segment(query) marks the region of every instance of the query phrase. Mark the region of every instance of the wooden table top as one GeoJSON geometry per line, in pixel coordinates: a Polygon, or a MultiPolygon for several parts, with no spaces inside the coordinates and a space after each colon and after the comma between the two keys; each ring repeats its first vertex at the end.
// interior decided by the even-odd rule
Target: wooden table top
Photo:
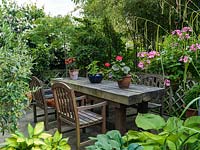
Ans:
{"type": "Polygon", "coordinates": [[[80,92],[89,95],[93,96],[107,100],[117,103],[118,103],[130,106],[130,105],[137,104],[143,102],[151,101],[153,99],[157,98],[161,98],[164,94],[164,88],[150,87],[151,86],[139,85],[131,84],[129,88],[127,89],[120,89],[116,81],[103,80],[101,83],[92,83],[87,79],[89,78],[79,77],[78,80],[72,80],[68,78],[56,78],[52,79],[52,82],[63,82],[67,83],[70,87],[74,89],[74,91],[80,92]]]}

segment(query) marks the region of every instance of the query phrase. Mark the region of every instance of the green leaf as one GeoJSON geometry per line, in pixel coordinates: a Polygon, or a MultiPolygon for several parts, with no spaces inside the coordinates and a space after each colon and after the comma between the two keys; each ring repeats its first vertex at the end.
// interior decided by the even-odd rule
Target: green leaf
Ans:
{"type": "Polygon", "coordinates": [[[42,140],[38,139],[34,139],[34,144],[37,145],[46,145],[42,140]]]}
{"type": "Polygon", "coordinates": [[[144,149],[143,146],[140,145],[136,143],[133,143],[128,146],[128,150],[143,150],[144,149]]]}
{"type": "Polygon", "coordinates": [[[29,137],[32,137],[34,133],[34,130],[30,123],[28,125],[28,131],[29,137]]]}
{"type": "Polygon", "coordinates": [[[47,133],[42,133],[37,137],[44,139],[51,137],[53,135],[51,135],[47,133]]]}
{"type": "Polygon", "coordinates": [[[18,144],[19,143],[25,142],[26,139],[23,137],[18,137],[17,140],[18,144]]]}
{"type": "Polygon", "coordinates": [[[142,133],[148,137],[148,138],[161,145],[163,145],[165,141],[166,137],[167,136],[162,136],[153,134],[148,132],[144,132],[142,133]]]}
{"type": "Polygon", "coordinates": [[[145,130],[153,129],[157,130],[162,129],[165,125],[166,123],[164,119],[158,115],[152,114],[141,114],[139,113],[136,118],[136,121],[137,127],[141,128],[145,130]]]}
{"type": "Polygon", "coordinates": [[[191,128],[195,127],[199,127],[200,121],[200,116],[193,116],[188,118],[187,118],[184,123],[184,126],[189,127],[193,127],[191,128]]]}
{"type": "Polygon", "coordinates": [[[136,141],[145,141],[147,139],[145,135],[144,137],[144,134],[141,132],[137,131],[129,130],[127,134],[124,136],[123,135],[123,139],[125,142],[129,141],[133,141],[131,140],[136,141]]]}
{"type": "Polygon", "coordinates": [[[164,131],[171,132],[177,132],[177,129],[180,129],[183,124],[183,121],[180,119],[176,117],[170,117],[167,121],[165,128],[164,126],[164,131]]]}
{"type": "Polygon", "coordinates": [[[44,122],[41,122],[37,123],[34,129],[34,135],[38,135],[43,132],[44,128],[44,122]]]}
{"type": "Polygon", "coordinates": [[[62,138],[62,134],[61,134],[57,131],[56,131],[53,137],[53,141],[56,142],[60,141],[62,138]]]}
{"type": "Polygon", "coordinates": [[[34,140],[32,139],[27,139],[26,142],[28,146],[32,145],[34,142],[34,140]]]}

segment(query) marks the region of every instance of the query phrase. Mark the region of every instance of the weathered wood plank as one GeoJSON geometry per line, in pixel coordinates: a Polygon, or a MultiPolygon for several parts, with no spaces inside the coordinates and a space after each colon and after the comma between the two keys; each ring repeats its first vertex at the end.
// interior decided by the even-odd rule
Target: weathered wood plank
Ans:
{"type": "Polygon", "coordinates": [[[67,78],[59,78],[57,79],[53,79],[53,82],[58,82],[60,81],[65,82],[70,86],[76,91],[89,95],[100,98],[110,100],[108,101],[113,101],[113,102],[122,104],[127,105],[131,105],[143,102],[144,101],[150,101],[153,97],[153,99],[164,95],[164,88],[150,87],[151,86],[137,85],[131,84],[129,88],[127,89],[120,89],[117,84],[117,82],[103,80],[102,83],[96,84],[88,82],[90,81],[86,78],[80,78],[77,80],[71,80],[67,78]]]}

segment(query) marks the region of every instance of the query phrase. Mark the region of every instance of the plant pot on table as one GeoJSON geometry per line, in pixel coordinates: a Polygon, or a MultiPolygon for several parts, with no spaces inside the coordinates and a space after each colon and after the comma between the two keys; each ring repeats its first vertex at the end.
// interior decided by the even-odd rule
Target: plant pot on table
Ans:
{"type": "Polygon", "coordinates": [[[131,81],[131,75],[128,75],[122,78],[122,79],[117,81],[118,83],[119,88],[123,88],[121,89],[125,88],[129,88],[131,81]]]}
{"type": "Polygon", "coordinates": [[[101,83],[102,79],[103,79],[103,75],[101,74],[88,74],[88,78],[91,83],[101,83]]]}
{"type": "Polygon", "coordinates": [[[77,80],[78,79],[79,69],[71,69],[73,70],[69,70],[69,75],[72,80],[77,80]]]}

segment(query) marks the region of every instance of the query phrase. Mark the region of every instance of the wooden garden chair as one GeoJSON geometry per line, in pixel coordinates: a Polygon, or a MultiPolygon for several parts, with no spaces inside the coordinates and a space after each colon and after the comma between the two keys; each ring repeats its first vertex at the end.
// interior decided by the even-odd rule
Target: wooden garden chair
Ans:
{"type": "MultiPolygon", "coordinates": [[[[80,146],[87,144],[90,140],[82,142],[81,143],[80,136],[80,129],[83,129],[87,127],[99,124],[101,125],[101,129],[102,133],[106,133],[106,106],[107,102],[103,102],[92,105],[81,106],[77,107],[77,101],[75,98],[74,90],[71,88],[65,83],[60,82],[58,83],[53,83],[52,88],[56,104],[57,116],[57,124],[59,132],[61,132],[61,123],[63,122],[71,125],[76,129],[77,145],[77,150],[80,150],[80,146]],[[101,108],[101,115],[93,112],[89,110],[93,109],[95,108],[101,108]]],[[[86,101],[86,96],[82,96],[82,101],[86,101]]]]}
{"type": "Polygon", "coordinates": [[[53,114],[55,114],[56,116],[55,109],[55,103],[51,89],[45,89],[44,90],[42,81],[37,78],[37,77],[34,76],[31,78],[30,87],[32,91],[32,93],[33,103],[32,101],[33,107],[34,120],[35,124],[37,121],[37,117],[41,117],[44,116],[44,120],[45,130],[48,130],[48,121],[49,123],[48,115],[53,114]],[[44,110],[44,113],[42,114],[37,114],[37,107],[38,107],[44,110]],[[53,111],[49,112],[50,110],[54,110],[53,111]]]}
{"type": "MultiPolygon", "coordinates": [[[[164,84],[164,80],[162,76],[161,75],[151,74],[144,74],[140,73],[139,75],[138,73],[138,79],[139,79],[137,83],[138,84],[143,85],[156,87],[165,88],[164,84]]],[[[151,110],[159,109],[159,113],[162,117],[163,113],[163,100],[165,99],[161,98],[159,99],[153,100],[150,102],[148,102],[148,109],[151,110]]]]}

